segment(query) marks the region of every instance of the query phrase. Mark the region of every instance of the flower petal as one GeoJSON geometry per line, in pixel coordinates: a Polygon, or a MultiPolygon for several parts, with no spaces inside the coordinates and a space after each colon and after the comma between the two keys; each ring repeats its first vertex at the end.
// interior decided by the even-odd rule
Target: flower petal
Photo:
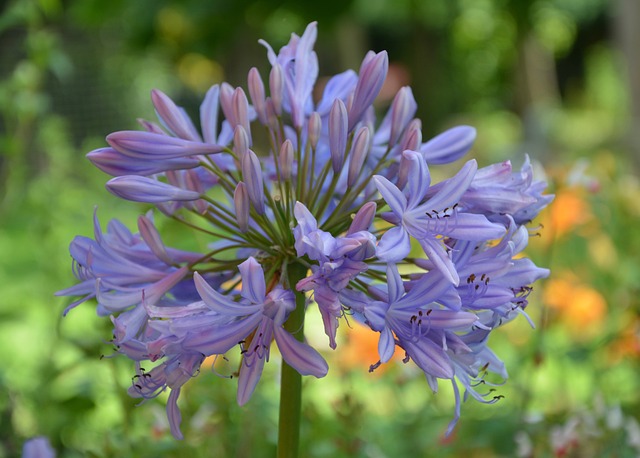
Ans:
{"type": "Polygon", "coordinates": [[[292,335],[282,327],[276,326],[274,330],[275,332],[275,339],[284,361],[297,371],[302,375],[312,375],[318,378],[324,377],[328,371],[328,365],[324,359],[317,350],[305,343],[299,341],[292,335]]]}
{"type": "Polygon", "coordinates": [[[264,274],[262,267],[253,257],[250,257],[238,266],[242,279],[242,290],[241,295],[250,301],[254,304],[264,304],[266,293],[266,288],[264,274]]]}
{"type": "Polygon", "coordinates": [[[393,355],[395,350],[395,342],[393,334],[389,327],[385,327],[381,332],[380,338],[378,344],[378,350],[381,362],[385,363],[389,361],[393,355]]]}
{"type": "Polygon", "coordinates": [[[373,180],[378,190],[386,202],[394,213],[400,216],[404,213],[407,207],[407,199],[403,193],[392,183],[384,177],[379,175],[374,175],[373,180]]]}
{"type": "Polygon", "coordinates": [[[379,260],[389,263],[399,262],[409,255],[411,249],[409,233],[401,226],[397,226],[388,230],[381,238],[377,248],[376,254],[379,260]]]}
{"type": "Polygon", "coordinates": [[[457,286],[459,283],[459,276],[454,264],[438,240],[429,238],[418,240],[425,253],[447,280],[457,286]]]}

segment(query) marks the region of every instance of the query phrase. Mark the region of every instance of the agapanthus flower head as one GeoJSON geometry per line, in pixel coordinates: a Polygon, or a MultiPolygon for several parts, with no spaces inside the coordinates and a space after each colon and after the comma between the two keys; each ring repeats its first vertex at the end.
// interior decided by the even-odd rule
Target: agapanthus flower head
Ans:
{"type": "Polygon", "coordinates": [[[104,233],[95,216],[95,238],[76,236],[70,247],[77,284],[56,294],[81,297],[66,310],[95,297],[100,315],[109,316],[114,326],[113,342],[119,352],[137,362],[130,395],[148,400],[169,387],[171,391],[167,408],[172,434],[182,438],[177,400],[182,386],[196,376],[207,357],[239,352],[237,402],[244,405],[251,399],[275,341],[284,362],[301,374],[324,378],[329,368],[320,352],[305,342],[301,330],[288,328],[289,319],[307,305],[318,307],[330,348],[340,351],[338,329],[346,314],[353,314],[379,336],[379,361],[371,361],[371,370],[389,361],[398,346],[424,373],[430,387],[436,391],[439,379],[452,383],[457,402],[452,428],[460,415],[460,384],[470,396],[487,403],[497,399],[474,388],[490,371],[506,379],[505,367],[487,345],[492,330],[525,311],[532,283],[550,274],[522,255],[528,241],[527,225],[550,200],[543,181],[535,181],[528,157],[519,173],[507,162],[479,168],[475,160],[468,160],[454,176],[433,184],[430,168],[460,159],[471,147],[477,133],[472,127],[459,125],[423,143],[420,120],[414,118],[418,106],[409,87],[401,88],[381,118],[373,104],[385,80],[389,64],[387,52],[368,52],[357,71],[349,70],[329,78],[318,101],[313,96],[319,68],[314,46],[318,32],[314,22],[277,52],[263,41],[271,67],[266,82],[257,68],[249,69],[246,89],[225,83],[211,87],[199,109],[199,129],[185,111],[158,89],[151,96],[159,122],[140,121],[144,130],[115,132],[107,136],[108,146],[88,153],[89,160],[112,177],[106,187],[122,199],[153,204],[161,214],[184,224],[184,232],[199,231],[211,240],[206,249],[194,253],[166,246],[151,211],[139,218],[135,235],[114,219],[104,233]],[[267,132],[266,140],[253,134],[256,128],[267,132]]]}

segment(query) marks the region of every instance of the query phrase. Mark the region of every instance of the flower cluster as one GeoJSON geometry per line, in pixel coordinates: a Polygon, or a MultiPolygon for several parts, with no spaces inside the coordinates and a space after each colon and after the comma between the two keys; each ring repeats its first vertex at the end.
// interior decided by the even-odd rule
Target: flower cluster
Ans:
{"type": "Polygon", "coordinates": [[[317,305],[331,349],[337,347],[336,331],[347,313],[379,333],[379,361],[372,361],[371,370],[390,360],[397,346],[422,370],[434,392],[442,379],[451,382],[457,401],[452,428],[460,414],[460,384],[468,395],[487,403],[498,398],[475,390],[489,371],[507,378],[504,365],[486,344],[491,331],[524,311],[532,283],[549,274],[522,255],[530,236],[526,226],[553,197],[542,194],[546,183],[534,180],[528,159],[518,172],[507,162],[479,169],[474,159],[467,162],[454,177],[432,184],[429,166],[450,163],[466,154],[475,139],[475,129],[460,125],[423,143],[420,120],[414,118],[417,106],[410,87],[400,89],[379,123],[373,105],[387,75],[387,52],[367,53],[357,73],[351,69],[330,78],[317,99],[318,59],[313,49],[317,32],[314,22],[300,36],[294,35],[278,53],[263,41],[271,67],[267,90],[259,71],[253,67],[248,74],[248,91],[223,83],[210,88],[200,108],[200,131],[183,110],[162,92],[154,90],[151,97],[160,123],[141,121],[143,131],[119,131],[106,136],[109,146],[88,153],[89,160],[112,177],[105,186],[122,199],[153,204],[160,213],[183,224],[186,231],[201,231],[211,239],[206,252],[195,253],[165,246],[151,211],[138,219],[138,234],[113,219],[104,233],[95,215],[95,237],[75,237],[70,247],[77,284],[56,294],[81,297],[66,310],[95,297],[99,314],[112,319],[116,350],[137,362],[130,395],[148,399],[170,387],[167,411],[172,433],[181,438],[177,400],[182,386],[198,372],[206,357],[240,351],[237,402],[242,405],[251,398],[274,340],[284,361],[302,375],[325,376],[329,367],[321,354],[285,325],[296,308],[317,305]],[[146,372],[142,361],[158,362],[146,372]]]}

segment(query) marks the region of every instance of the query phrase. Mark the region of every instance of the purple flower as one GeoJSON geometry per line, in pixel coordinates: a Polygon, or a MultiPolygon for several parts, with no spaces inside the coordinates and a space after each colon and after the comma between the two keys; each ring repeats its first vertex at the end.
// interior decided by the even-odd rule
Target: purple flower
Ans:
{"type": "Polygon", "coordinates": [[[36,437],[28,440],[24,443],[22,453],[22,458],[55,458],[56,454],[48,439],[42,436],[40,437],[36,437]]]}
{"type": "Polygon", "coordinates": [[[437,236],[444,236],[466,240],[487,240],[500,238],[505,231],[503,226],[490,222],[482,215],[467,213],[459,209],[458,201],[471,182],[477,167],[475,161],[468,161],[458,174],[443,184],[435,194],[425,200],[430,184],[430,176],[428,168],[422,156],[418,153],[405,150],[404,157],[412,163],[411,169],[407,186],[404,193],[387,179],[378,175],[373,178],[382,196],[393,212],[385,218],[397,226],[385,233],[379,243],[377,254],[378,258],[386,262],[398,262],[406,257],[410,250],[410,236],[418,241],[429,258],[448,280],[455,284],[459,283],[459,277],[446,248],[437,236]]]}
{"type": "Polygon", "coordinates": [[[442,379],[451,382],[457,404],[449,433],[460,416],[461,393],[490,404],[498,399],[479,389],[488,370],[506,379],[506,367],[487,345],[492,330],[525,313],[533,283],[550,274],[523,255],[528,242],[528,224],[554,197],[543,193],[547,183],[535,179],[529,158],[518,172],[507,162],[478,168],[475,160],[467,161],[455,175],[432,185],[430,167],[457,161],[470,150],[477,133],[472,126],[456,126],[423,143],[422,120],[415,118],[417,103],[409,86],[400,89],[380,120],[374,103],[387,76],[389,61],[386,51],[366,53],[358,73],[350,69],[327,78],[320,95],[316,85],[319,73],[316,51],[317,24],[313,21],[300,36],[295,34],[277,53],[263,41],[271,68],[266,82],[255,67],[248,70],[246,90],[224,82],[209,88],[199,109],[199,127],[184,109],[159,90],[152,90],[151,99],[158,121],[139,120],[143,131],[118,131],[107,136],[107,146],[88,153],[89,161],[111,176],[106,188],[121,199],[152,204],[172,221],[171,238],[187,245],[194,241],[207,247],[200,254],[167,246],[162,224],[156,225],[151,213],[139,217],[136,235],[115,219],[103,234],[95,216],[94,238],[78,236],[69,245],[77,284],[55,294],[78,297],[65,311],[95,297],[98,314],[112,320],[115,351],[137,362],[130,394],[147,400],[170,388],[167,413],[173,436],[182,438],[177,400],[185,383],[195,377],[206,358],[240,348],[237,403],[246,404],[256,388],[274,340],[285,363],[303,375],[324,376],[329,367],[318,351],[288,332],[304,312],[303,299],[317,303],[330,348],[336,349],[338,326],[343,315],[352,314],[379,335],[379,359],[372,368],[389,361],[397,346],[421,369],[434,392],[442,379]],[[424,255],[411,250],[420,246],[424,255]]]}
{"type": "Polygon", "coordinates": [[[194,278],[196,286],[204,303],[210,308],[210,313],[219,318],[220,323],[186,336],[183,343],[186,348],[208,355],[224,353],[237,344],[241,346],[243,357],[238,388],[238,403],[242,405],[248,401],[261,375],[264,364],[269,358],[271,342],[274,338],[284,360],[301,374],[322,377],[327,373],[328,367],[321,355],[309,345],[298,341],[282,327],[288,315],[295,307],[295,300],[292,291],[283,289],[279,284],[267,293],[262,267],[250,256],[246,261],[239,265],[242,281],[241,301],[237,302],[211,288],[202,277],[196,274],[194,278]]]}
{"type": "Polygon", "coordinates": [[[197,374],[204,359],[204,355],[196,352],[185,352],[175,354],[147,373],[138,363],[136,374],[132,381],[132,385],[129,389],[129,394],[133,397],[141,397],[146,400],[156,397],[168,387],[171,389],[166,408],[172,435],[177,439],[184,439],[180,429],[181,417],[177,402],[182,386],[197,374]]]}
{"type": "Polygon", "coordinates": [[[338,325],[338,318],[342,317],[343,312],[339,297],[339,293],[346,288],[349,282],[368,269],[367,265],[364,260],[373,257],[375,253],[375,237],[369,232],[364,230],[350,233],[343,237],[335,238],[329,233],[318,229],[317,222],[313,216],[304,205],[298,202],[295,208],[295,214],[298,224],[294,230],[296,241],[295,247],[299,256],[307,255],[312,260],[319,261],[318,265],[312,265],[313,274],[299,282],[295,287],[300,291],[314,291],[314,299],[318,305],[323,319],[325,332],[329,338],[331,348],[337,348],[335,338],[338,325]]]}

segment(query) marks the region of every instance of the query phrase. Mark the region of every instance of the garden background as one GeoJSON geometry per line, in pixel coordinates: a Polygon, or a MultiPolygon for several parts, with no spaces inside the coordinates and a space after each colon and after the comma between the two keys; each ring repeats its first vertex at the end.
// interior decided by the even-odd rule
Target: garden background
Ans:
{"type": "MultiPolygon", "coordinates": [[[[367,367],[377,360],[375,336],[342,327],[339,346],[333,353],[315,330],[307,330],[329,360],[330,372],[323,380],[305,380],[302,457],[503,456],[635,457],[640,453],[640,301],[640,180],[640,27],[640,3],[634,0],[327,0],[309,3],[290,0],[235,1],[13,0],[0,5],[0,433],[0,457],[19,456],[25,439],[46,435],[60,457],[273,456],[277,433],[278,363],[270,365],[250,404],[241,408],[235,404],[235,383],[206,370],[182,392],[184,442],[173,440],[167,428],[163,396],[140,407],[126,392],[133,374],[132,362],[111,357],[109,321],[98,318],[88,303],[61,317],[67,301],[52,294],[74,283],[67,245],[76,234],[91,235],[94,205],[103,221],[116,217],[132,228],[145,206],[125,204],[104,190],[105,176],[85,159],[86,152],[104,145],[104,136],[113,131],[136,128],[136,117],[154,119],[149,90],[158,87],[193,114],[209,85],[225,81],[245,87],[249,67],[268,68],[265,49],[256,42],[264,37],[276,50],[313,20],[319,20],[318,52],[321,76],[357,67],[367,50],[388,50],[391,62],[387,86],[377,101],[382,110],[399,87],[412,85],[426,139],[456,124],[471,124],[479,130],[473,153],[481,166],[510,158],[519,167],[526,152],[540,167],[557,199],[531,226],[537,228],[527,253],[540,266],[552,268],[552,276],[535,288],[527,311],[536,325],[535,330],[522,318],[494,334],[491,345],[507,364],[511,379],[497,391],[505,398],[493,406],[467,401],[453,436],[442,436],[454,411],[449,389],[433,395],[420,372],[398,362],[370,375],[367,367]]],[[[172,244],[187,247],[207,241],[181,240],[169,225],[163,229],[172,244]]]]}

